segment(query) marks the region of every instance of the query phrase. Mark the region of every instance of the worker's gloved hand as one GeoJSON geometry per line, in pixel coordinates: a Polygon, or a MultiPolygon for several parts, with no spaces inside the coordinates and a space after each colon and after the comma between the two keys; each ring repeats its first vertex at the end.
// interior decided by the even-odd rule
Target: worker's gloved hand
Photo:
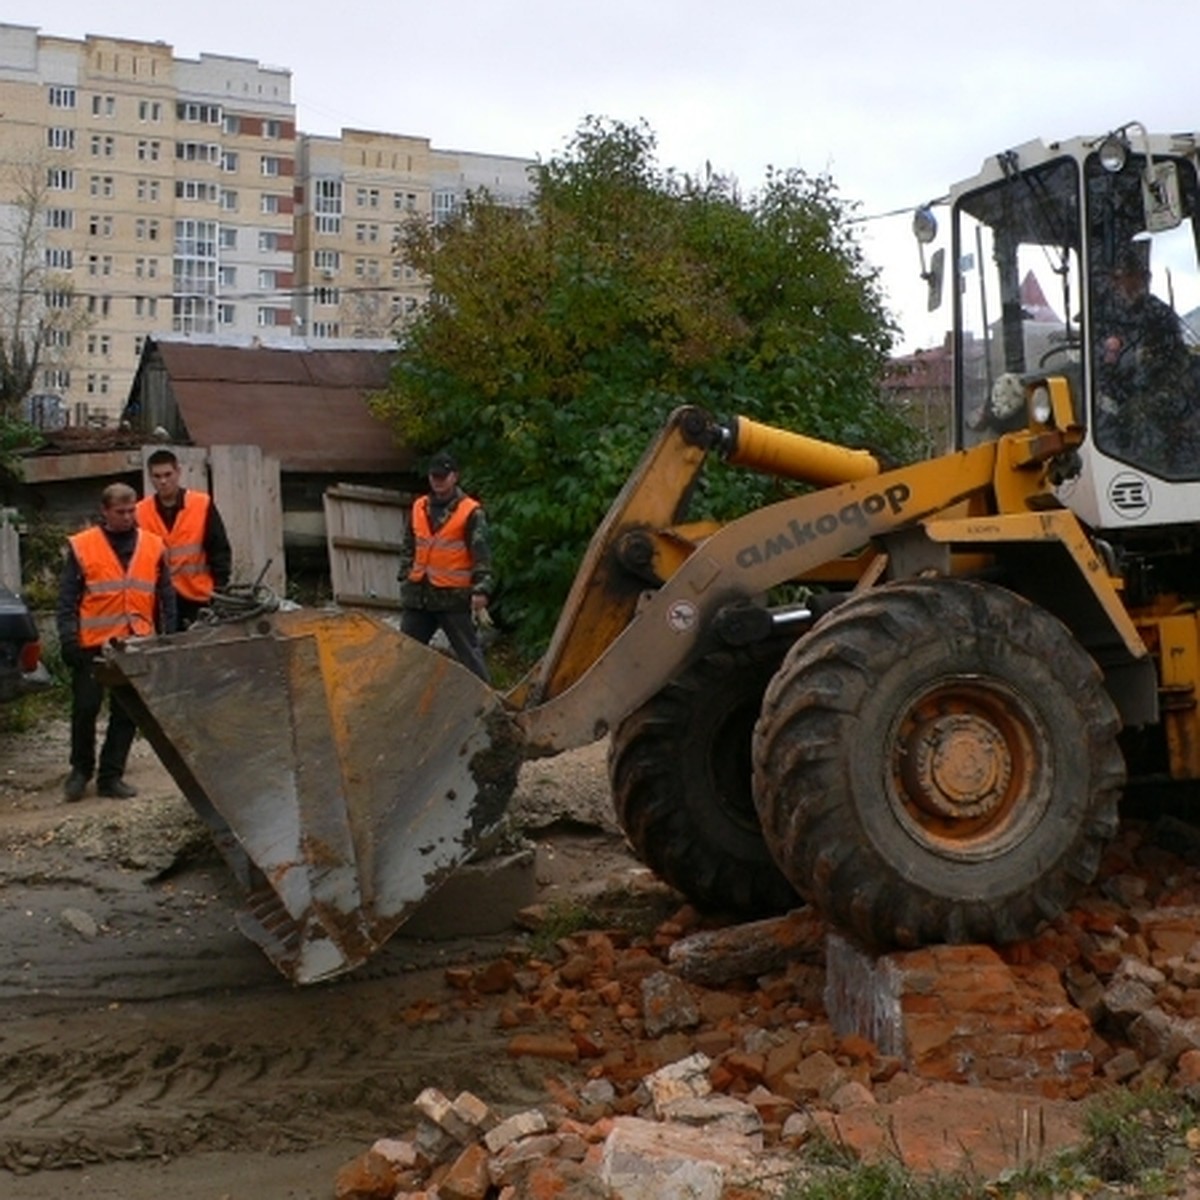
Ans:
{"type": "Polygon", "coordinates": [[[485,604],[473,609],[472,613],[472,617],[476,627],[483,629],[490,629],[494,628],[494,623],[490,615],[489,609],[485,604]]]}
{"type": "Polygon", "coordinates": [[[77,642],[64,642],[60,647],[60,655],[64,663],[71,668],[79,668],[89,665],[92,658],[81,648],[77,642]]]}

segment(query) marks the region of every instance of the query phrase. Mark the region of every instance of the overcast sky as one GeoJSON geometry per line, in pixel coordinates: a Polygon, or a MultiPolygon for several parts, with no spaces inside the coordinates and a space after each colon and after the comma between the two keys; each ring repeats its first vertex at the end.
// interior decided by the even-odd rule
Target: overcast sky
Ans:
{"type": "MultiPolygon", "coordinates": [[[[290,69],[299,128],[328,135],[348,126],[428,137],[435,147],[546,158],[560,152],[585,115],[647,122],[658,138],[660,165],[696,174],[708,163],[753,190],[769,165],[831,175],[844,199],[859,203],[865,216],[906,208],[943,194],[951,181],[974,174],[985,156],[1038,137],[1048,140],[1100,132],[1136,119],[1155,132],[1200,129],[1200,2],[1196,0],[987,0],[820,0],[450,0],[446,3],[198,2],[4,0],[0,20],[74,39],[93,33],[169,43],[179,58],[221,53],[290,69]]],[[[890,301],[918,340],[922,292],[907,215],[864,224],[867,255],[890,272],[903,266],[903,285],[891,284],[890,301]]]]}

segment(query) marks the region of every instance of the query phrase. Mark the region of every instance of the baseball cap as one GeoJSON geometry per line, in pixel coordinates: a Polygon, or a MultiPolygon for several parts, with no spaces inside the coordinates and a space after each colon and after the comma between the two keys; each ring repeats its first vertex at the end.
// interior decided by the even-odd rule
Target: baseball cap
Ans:
{"type": "Polygon", "coordinates": [[[429,461],[427,474],[441,476],[453,472],[457,473],[459,468],[456,460],[452,454],[443,451],[433,455],[429,461]]]}

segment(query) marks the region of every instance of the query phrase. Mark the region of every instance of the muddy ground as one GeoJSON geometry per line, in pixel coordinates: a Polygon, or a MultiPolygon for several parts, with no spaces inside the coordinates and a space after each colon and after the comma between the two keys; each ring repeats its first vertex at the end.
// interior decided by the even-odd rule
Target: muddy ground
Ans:
{"type": "MultiPolygon", "coordinates": [[[[143,739],[135,744],[127,778],[140,789],[136,800],[60,799],[67,758],[65,723],[57,722],[24,734],[0,733],[0,1196],[36,1200],[83,1194],[91,1200],[259,1200],[329,1198],[337,1168],[372,1142],[401,1128],[412,1098],[430,1084],[452,1094],[467,1088],[500,1107],[543,1101],[541,1067],[504,1055],[505,1037],[487,1010],[424,1021],[418,1015],[446,991],[445,966],[495,957],[521,935],[516,929],[483,937],[419,941],[397,936],[369,965],[338,981],[305,987],[292,986],[234,926],[239,890],[172,780],[143,739]]],[[[674,899],[627,855],[609,814],[602,745],[525,767],[512,811],[535,847],[538,896],[624,897],[627,903],[673,904],[674,899]]]]}

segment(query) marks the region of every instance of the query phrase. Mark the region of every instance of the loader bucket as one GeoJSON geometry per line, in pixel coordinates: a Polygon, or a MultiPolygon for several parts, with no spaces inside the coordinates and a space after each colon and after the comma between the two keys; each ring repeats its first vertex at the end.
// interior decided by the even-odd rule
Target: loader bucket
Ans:
{"type": "Polygon", "coordinates": [[[519,738],[498,694],[459,664],[364,613],[298,610],[191,629],[182,634],[131,641],[105,650],[104,680],[118,686],[137,723],[203,821],[248,896],[239,924],[287,977],[301,984],[337,975],[365,961],[472,852],[504,814],[522,758],[519,738]]]}

